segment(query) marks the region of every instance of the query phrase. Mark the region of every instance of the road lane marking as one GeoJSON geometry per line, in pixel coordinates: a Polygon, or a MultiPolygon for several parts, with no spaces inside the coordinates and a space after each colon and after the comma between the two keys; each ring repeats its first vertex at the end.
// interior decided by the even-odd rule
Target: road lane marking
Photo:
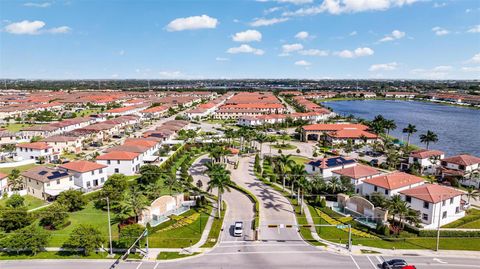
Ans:
{"type": "Polygon", "coordinates": [[[316,253],[317,254],[325,254],[325,252],[319,251],[252,251],[248,252],[243,251],[245,252],[229,252],[215,253],[211,252],[204,255],[206,256],[210,256],[227,255],[249,254],[302,254],[307,253],[312,254],[316,253]]]}
{"type": "Polygon", "coordinates": [[[379,256],[375,256],[377,259],[379,263],[383,263],[385,260],[382,258],[384,257],[380,258],[379,256]]]}
{"type": "Polygon", "coordinates": [[[373,267],[373,268],[377,269],[378,268],[373,262],[370,258],[370,256],[367,256],[367,258],[373,267]]]}
{"type": "Polygon", "coordinates": [[[140,262],[136,268],[137,269],[141,268],[140,267],[143,263],[144,262],[140,262]]]}
{"type": "Polygon", "coordinates": [[[439,263],[443,264],[447,264],[448,263],[438,258],[433,258],[433,260],[439,263]]]}
{"type": "Polygon", "coordinates": [[[156,269],[159,265],[160,263],[157,262],[153,269],[156,269]]]}
{"type": "Polygon", "coordinates": [[[352,255],[349,255],[356,266],[357,269],[361,269],[355,260],[352,255]]]}

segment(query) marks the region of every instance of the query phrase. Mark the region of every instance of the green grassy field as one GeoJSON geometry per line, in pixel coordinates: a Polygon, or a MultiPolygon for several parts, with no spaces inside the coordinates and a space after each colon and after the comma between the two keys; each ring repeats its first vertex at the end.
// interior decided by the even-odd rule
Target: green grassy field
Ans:
{"type": "Polygon", "coordinates": [[[291,158],[295,163],[303,165],[307,162],[311,160],[310,159],[302,156],[292,156],[291,158]]]}
{"type": "Polygon", "coordinates": [[[35,164],[27,164],[29,165],[18,166],[16,167],[0,168],[0,173],[9,174],[10,174],[13,169],[17,169],[21,172],[25,171],[37,165],[35,164]]]}
{"type": "Polygon", "coordinates": [[[468,210],[466,216],[460,219],[446,225],[441,228],[454,228],[475,229],[480,229],[480,210],[472,208],[468,210]]]}
{"type": "MultiPolygon", "coordinates": [[[[33,209],[44,205],[47,204],[44,200],[39,199],[30,195],[26,195],[22,197],[26,200],[24,200],[24,204],[27,208],[28,209],[33,209]]],[[[8,199],[2,198],[4,199],[0,199],[0,206],[5,206],[6,200],[8,199]]]]}
{"type": "Polygon", "coordinates": [[[56,252],[40,252],[35,255],[21,254],[14,254],[12,253],[8,254],[4,252],[0,252],[0,260],[14,260],[35,259],[106,259],[108,254],[107,252],[92,253],[87,256],[82,255],[77,252],[60,251],[56,252]]]}
{"type": "Polygon", "coordinates": [[[224,219],[225,214],[227,209],[227,206],[225,202],[223,204],[223,209],[221,213],[221,218],[219,218],[215,217],[210,230],[208,237],[207,242],[200,247],[204,248],[210,248],[214,246],[217,242],[220,234],[224,219]]]}
{"type": "Polygon", "coordinates": [[[269,146],[275,149],[288,150],[292,150],[297,148],[297,147],[293,145],[288,143],[284,144],[280,144],[282,143],[278,144],[271,145],[269,146]]]}
{"type": "Polygon", "coordinates": [[[1,126],[4,127],[9,131],[12,132],[19,132],[20,130],[20,129],[28,127],[33,126],[33,124],[13,123],[11,123],[7,125],[6,124],[1,126]]]}
{"type": "Polygon", "coordinates": [[[177,252],[162,252],[157,256],[157,260],[168,260],[182,258],[193,256],[199,254],[198,252],[190,254],[181,254],[177,252]]]}

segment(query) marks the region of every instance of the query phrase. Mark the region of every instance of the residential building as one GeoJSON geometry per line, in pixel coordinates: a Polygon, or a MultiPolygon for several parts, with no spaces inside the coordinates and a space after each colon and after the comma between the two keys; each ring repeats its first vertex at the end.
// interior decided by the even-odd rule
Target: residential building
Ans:
{"type": "Polygon", "coordinates": [[[363,182],[361,194],[364,196],[370,196],[374,192],[379,193],[387,197],[390,197],[397,194],[401,191],[413,188],[424,184],[424,179],[407,173],[397,171],[363,180],[363,182]]]}
{"type": "Polygon", "coordinates": [[[0,145],[14,144],[17,143],[16,138],[16,134],[11,132],[5,131],[0,131],[0,145]]]}
{"type": "Polygon", "coordinates": [[[351,182],[355,187],[355,192],[360,195],[362,188],[364,180],[373,178],[382,174],[383,173],[372,167],[361,164],[357,164],[357,165],[338,170],[332,171],[332,177],[345,177],[350,178],[351,182]]]}
{"type": "Polygon", "coordinates": [[[407,169],[414,165],[418,165],[421,174],[437,174],[437,169],[440,164],[440,160],[445,157],[445,153],[439,150],[435,150],[419,149],[421,150],[416,150],[410,153],[407,164],[402,164],[403,169],[407,169]]]}
{"type": "Polygon", "coordinates": [[[306,170],[308,174],[319,174],[325,179],[331,178],[334,171],[356,166],[357,164],[355,160],[339,156],[335,156],[337,157],[332,157],[320,159],[313,161],[308,162],[305,166],[306,166],[306,170]]]}
{"type": "Polygon", "coordinates": [[[26,190],[27,188],[27,194],[31,195],[40,199],[52,201],[62,192],[69,189],[80,189],[75,184],[73,175],[66,170],[58,168],[43,166],[37,166],[21,173],[25,180],[26,190]]]}
{"type": "Polygon", "coordinates": [[[480,180],[479,176],[480,170],[480,158],[472,155],[463,154],[446,158],[441,160],[441,166],[439,169],[442,178],[456,177],[460,179],[460,183],[467,186],[472,186],[480,189],[480,180]]]}
{"type": "Polygon", "coordinates": [[[98,163],[82,160],[74,161],[63,164],[60,167],[66,170],[73,176],[75,185],[82,188],[82,190],[87,192],[98,188],[102,187],[107,179],[107,172],[106,170],[107,166],[98,163]]]}
{"type": "Polygon", "coordinates": [[[108,176],[119,173],[129,176],[137,174],[139,170],[141,164],[140,157],[139,158],[140,153],[133,152],[117,151],[114,151],[101,155],[96,158],[96,162],[99,164],[106,165],[107,175],[108,176]]]}
{"type": "Polygon", "coordinates": [[[42,139],[42,142],[46,142],[53,150],[54,153],[62,154],[64,151],[69,152],[78,153],[81,151],[82,147],[82,137],[72,136],[65,136],[60,135],[56,136],[53,136],[42,139]]]}
{"type": "Polygon", "coordinates": [[[0,173],[0,196],[1,196],[8,191],[8,175],[6,174],[0,173]]]}
{"type": "Polygon", "coordinates": [[[21,143],[16,145],[16,154],[18,159],[23,160],[34,159],[38,161],[42,160],[46,162],[50,162],[50,161],[58,158],[58,154],[55,154],[52,147],[45,142],[34,142],[32,143],[21,143]]]}

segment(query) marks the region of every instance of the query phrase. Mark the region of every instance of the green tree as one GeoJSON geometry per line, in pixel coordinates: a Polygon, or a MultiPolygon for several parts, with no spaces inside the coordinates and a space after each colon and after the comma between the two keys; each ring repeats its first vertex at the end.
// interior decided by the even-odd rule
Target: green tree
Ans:
{"type": "Polygon", "coordinates": [[[76,249],[82,249],[85,256],[89,255],[92,251],[96,249],[101,247],[104,241],[101,231],[97,229],[90,225],[81,224],[71,232],[69,237],[65,244],[65,248],[76,249]]]}
{"type": "Polygon", "coordinates": [[[387,131],[387,135],[389,135],[389,133],[392,129],[393,130],[397,128],[397,126],[394,120],[385,120],[384,123],[384,127],[387,131]]]}
{"type": "Polygon", "coordinates": [[[140,185],[145,186],[149,184],[151,184],[155,182],[159,179],[161,172],[161,170],[159,166],[155,165],[144,165],[140,167],[139,172],[141,176],[137,180],[140,185]]]}
{"type": "Polygon", "coordinates": [[[434,143],[438,142],[438,138],[437,134],[436,134],[432,131],[428,130],[427,133],[423,134],[420,135],[420,140],[421,142],[426,144],[426,149],[428,149],[430,144],[430,143],[434,143]]]}
{"type": "Polygon", "coordinates": [[[208,181],[207,191],[210,192],[215,188],[217,188],[218,195],[217,193],[218,201],[217,199],[218,205],[218,218],[222,217],[220,216],[222,208],[223,210],[222,203],[222,196],[225,191],[231,192],[230,191],[230,185],[233,184],[230,177],[230,172],[224,169],[223,173],[219,173],[211,175],[210,178],[209,183],[208,181]]]}
{"type": "Polygon", "coordinates": [[[476,202],[480,197],[480,192],[472,187],[468,187],[466,191],[467,199],[468,204],[470,204],[470,200],[473,198],[476,202]]]}
{"type": "Polygon", "coordinates": [[[13,169],[8,176],[8,184],[13,191],[21,190],[23,187],[23,178],[20,177],[20,171],[17,169],[13,169]]]}
{"type": "Polygon", "coordinates": [[[16,208],[23,207],[24,205],[24,201],[25,199],[20,195],[16,193],[15,193],[8,198],[5,203],[6,206],[12,208],[16,208]]]}
{"type": "MultiPolygon", "coordinates": [[[[126,176],[122,174],[115,174],[110,176],[102,188],[100,192],[99,197],[104,198],[108,197],[109,199],[110,205],[113,210],[117,208],[124,197],[124,194],[128,187],[128,184],[126,176]]],[[[95,201],[96,207],[104,208],[105,209],[107,205],[106,199],[99,199],[95,201]]]]}
{"type": "Polygon", "coordinates": [[[31,218],[28,213],[26,207],[19,207],[17,208],[7,208],[0,210],[0,228],[7,232],[13,231],[27,226],[32,222],[31,218]]]}
{"type": "Polygon", "coordinates": [[[66,208],[62,205],[57,202],[55,202],[47,208],[49,210],[45,210],[40,213],[41,215],[40,224],[45,227],[48,227],[54,229],[58,229],[64,227],[68,220],[68,214],[66,208]]]}
{"type": "Polygon", "coordinates": [[[411,145],[410,144],[410,139],[411,135],[417,132],[416,126],[411,124],[407,124],[409,125],[403,129],[402,132],[407,134],[407,146],[411,145]]]}
{"type": "MultiPolygon", "coordinates": [[[[144,227],[138,224],[133,224],[122,227],[119,233],[118,246],[122,248],[129,248],[144,231],[145,229],[144,227]]],[[[140,245],[142,242],[141,241],[140,239],[140,245]]]]}
{"type": "Polygon", "coordinates": [[[125,200],[122,204],[122,205],[127,208],[123,210],[125,211],[132,212],[133,216],[135,217],[135,221],[138,222],[138,219],[143,210],[147,207],[148,202],[146,198],[142,193],[136,186],[132,186],[126,194],[126,196],[125,200]]]}
{"type": "Polygon", "coordinates": [[[6,238],[6,240],[2,240],[1,246],[11,251],[15,251],[18,255],[22,251],[28,251],[35,255],[39,252],[45,249],[46,245],[47,246],[50,235],[47,231],[35,225],[31,225],[23,228],[17,231],[6,238]]]}
{"type": "Polygon", "coordinates": [[[372,194],[371,192],[369,199],[375,207],[379,207],[384,208],[388,206],[388,202],[386,198],[381,194],[378,192],[373,192],[372,194]]]}
{"type": "Polygon", "coordinates": [[[291,158],[293,156],[289,154],[288,155],[280,154],[282,155],[276,157],[276,162],[277,160],[275,167],[282,181],[282,185],[283,189],[285,189],[286,179],[286,174],[288,170],[288,168],[296,164],[295,163],[291,158]]]}
{"type": "Polygon", "coordinates": [[[72,212],[77,211],[82,209],[86,206],[87,202],[87,200],[82,191],[70,189],[65,191],[61,192],[57,199],[57,202],[63,206],[64,206],[67,211],[72,212]]]}

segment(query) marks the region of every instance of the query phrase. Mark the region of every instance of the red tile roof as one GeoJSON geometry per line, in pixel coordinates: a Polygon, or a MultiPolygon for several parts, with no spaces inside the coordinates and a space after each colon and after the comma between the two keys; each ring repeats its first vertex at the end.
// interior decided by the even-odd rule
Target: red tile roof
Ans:
{"type": "Polygon", "coordinates": [[[413,157],[423,159],[429,158],[435,156],[444,155],[444,152],[437,150],[419,149],[421,150],[418,150],[411,152],[410,156],[413,157]]]}
{"type": "Polygon", "coordinates": [[[361,164],[358,164],[358,165],[334,171],[335,174],[339,174],[340,175],[345,176],[356,179],[381,174],[381,172],[372,167],[361,164]]]}
{"type": "Polygon", "coordinates": [[[399,193],[425,201],[432,203],[436,203],[458,196],[463,194],[463,192],[453,188],[439,185],[435,184],[426,184],[419,186],[406,190],[400,191],[399,193]]]}
{"type": "Polygon", "coordinates": [[[467,166],[480,163],[480,158],[478,157],[465,154],[461,155],[460,155],[449,157],[450,158],[445,158],[441,161],[444,161],[448,163],[452,163],[454,164],[467,166]]]}
{"type": "Polygon", "coordinates": [[[313,125],[309,125],[303,126],[303,129],[309,131],[337,131],[345,129],[368,130],[367,129],[369,128],[367,126],[360,124],[311,124],[313,125]]]}
{"type": "Polygon", "coordinates": [[[77,172],[83,173],[107,167],[108,166],[104,165],[93,162],[81,160],[79,161],[74,161],[61,165],[60,167],[77,172]]]}
{"type": "Polygon", "coordinates": [[[113,151],[99,156],[95,159],[100,160],[132,160],[139,156],[141,154],[139,153],[132,152],[118,151],[113,151]]]}
{"type": "Polygon", "coordinates": [[[5,178],[9,176],[6,174],[0,173],[0,179],[4,179],[5,178]]]}
{"type": "Polygon", "coordinates": [[[345,138],[343,139],[352,138],[360,138],[363,136],[369,139],[375,139],[379,137],[377,135],[363,130],[353,129],[344,129],[342,130],[336,131],[328,133],[327,135],[332,137],[339,138],[345,138]]]}
{"type": "Polygon", "coordinates": [[[393,172],[388,174],[387,174],[376,177],[369,179],[364,180],[364,183],[366,183],[380,187],[385,189],[392,190],[423,182],[423,178],[418,177],[413,175],[402,172],[393,172]]]}
{"type": "Polygon", "coordinates": [[[25,143],[17,144],[16,147],[26,148],[33,149],[39,149],[39,150],[51,148],[46,142],[35,142],[31,143],[25,143]]]}

